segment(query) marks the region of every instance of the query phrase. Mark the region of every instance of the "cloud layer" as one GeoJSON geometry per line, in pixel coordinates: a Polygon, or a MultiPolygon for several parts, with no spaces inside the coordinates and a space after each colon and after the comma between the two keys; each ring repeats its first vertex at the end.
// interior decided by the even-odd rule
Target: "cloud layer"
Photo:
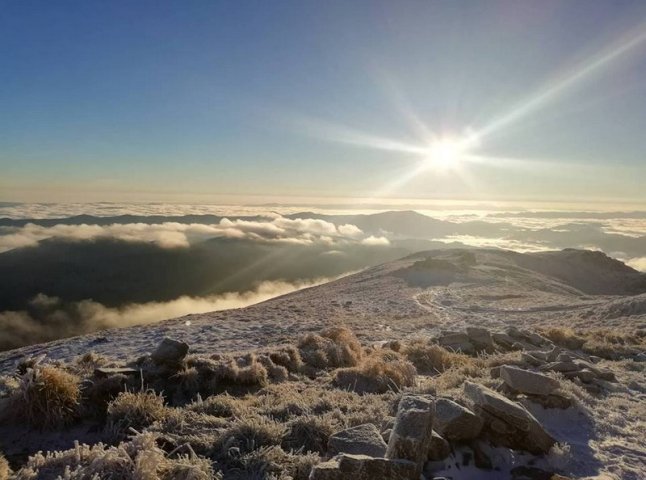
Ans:
{"type": "Polygon", "coordinates": [[[64,337],[83,334],[108,328],[121,327],[150,323],[190,314],[196,314],[226,309],[239,308],[261,302],[277,296],[323,283],[332,279],[321,278],[316,280],[299,282],[265,281],[252,290],[199,297],[183,296],[167,302],[150,302],[138,304],[131,304],[118,308],[111,308],[92,300],[84,300],[77,302],[65,302],[58,298],[40,294],[34,297],[26,310],[0,312],[0,351],[19,347],[24,345],[43,342],[64,337]]]}
{"type": "Polygon", "coordinates": [[[287,218],[278,215],[265,220],[255,221],[225,218],[214,224],[166,222],[156,224],[134,223],[103,225],[72,225],[60,224],[49,227],[30,223],[22,227],[0,227],[0,252],[8,251],[16,248],[36,246],[40,241],[50,238],[83,241],[110,238],[131,242],[153,243],[162,248],[186,248],[194,241],[217,237],[309,245],[319,243],[332,245],[339,242],[360,242],[365,245],[388,245],[389,241],[386,237],[365,236],[361,229],[351,224],[336,225],[324,220],[308,218],[287,218]]]}

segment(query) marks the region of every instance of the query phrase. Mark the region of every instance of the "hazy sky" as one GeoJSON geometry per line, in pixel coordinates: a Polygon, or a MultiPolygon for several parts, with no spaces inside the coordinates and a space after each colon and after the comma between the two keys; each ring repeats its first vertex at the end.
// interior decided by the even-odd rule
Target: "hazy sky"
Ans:
{"type": "Polygon", "coordinates": [[[646,11],[645,1],[304,1],[58,1],[0,0],[0,201],[16,201],[215,200],[304,197],[363,197],[626,202],[646,204],[646,11]]]}

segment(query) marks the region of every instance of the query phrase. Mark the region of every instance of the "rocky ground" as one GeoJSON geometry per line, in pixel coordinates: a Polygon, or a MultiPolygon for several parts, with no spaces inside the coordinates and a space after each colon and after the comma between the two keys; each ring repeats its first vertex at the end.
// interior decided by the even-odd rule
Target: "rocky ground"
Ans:
{"type": "Polygon", "coordinates": [[[488,250],[455,250],[423,253],[243,309],[188,316],[151,325],[111,331],[0,353],[2,417],[0,446],[18,478],[306,478],[319,479],[372,478],[581,478],[606,475],[610,478],[640,479],[646,477],[646,450],[643,445],[646,421],[645,339],[646,331],[646,277],[598,252],[570,251],[530,254],[488,250]],[[62,383],[78,388],[55,388],[56,395],[43,398],[37,394],[62,383]],[[75,446],[74,440],[91,445],[104,441],[98,447],[75,446]],[[34,455],[39,450],[58,450],[57,454],[34,455]],[[121,474],[110,476],[118,464],[121,474]]]}

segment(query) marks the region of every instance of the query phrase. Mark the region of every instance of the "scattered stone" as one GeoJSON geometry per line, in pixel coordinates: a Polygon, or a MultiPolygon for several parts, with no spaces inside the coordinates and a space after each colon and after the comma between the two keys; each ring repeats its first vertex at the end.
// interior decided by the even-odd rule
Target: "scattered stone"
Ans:
{"type": "Polygon", "coordinates": [[[556,362],[552,362],[544,365],[539,368],[542,371],[546,371],[567,372],[576,371],[581,368],[571,361],[567,362],[556,362]]]}
{"type": "Polygon", "coordinates": [[[500,376],[500,366],[495,366],[490,369],[490,376],[493,378],[499,378],[500,376]]]}
{"type": "Polygon", "coordinates": [[[437,432],[433,431],[430,446],[428,453],[428,461],[437,461],[442,460],[449,456],[451,449],[448,441],[441,436],[437,432]]]}
{"type": "Polygon", "coordinates": [[[155,364],[162,366],[175,367],[179,365],[188,353],[189,349],[189,345],[187,343],[179,341],[166,337],[165,337],[156,349],[151,355],[151,358],[155,364]]]}
{"type": "Polygon", "coordinates": [[[374,424],[363,424],[336,433],[329,437],[328,444],[328,455],[333,456],[341,453],[365,455],[375,457],[382,457],[386,454],[387,445],[374,424]]]}
{"type": "Polygon", "coordinates": [[[491,334],[493,339],[495,343],[504,348],[508,350],[512,349],[515,342],[512,337],[511,337],[505,333],[495,332],[491,334]]]}
{"type": "Polygon", "coordinates": [[[469,340],[475,347],[478,352],[483,350],[489,353],[495,352],[495,347],[493,339],[490,332],[486,329],[481,327],[467,327],[466,332],[469,340]]]}
{"type": "Polygon", "coordinates": [[[547,358],[546,360],[550,362],[555,362],[560,354],[561,354],[562,350],[559,346],[554,346],[547,354],[547,358]]]}
{"type": "Polygon", "coordinates": [[[582,369],[584,370],[569,372],[564,372],[563,374],[565,377],[570,379],[577,378],[584,383],[589,383],[593,381],[597,376],[591,371],[587,369],[582,369]]]}
{"type": "Polygon", "coordinates": [[[536,454],[547,453],[556,442],[543,428],[537,420],[527,410],[517,403],[511,401],[493,390],[478,384],[470,382],[464,382],[464,394],[474,403],[475,413],[483,418],[489,434],[496,443],[515,449],[523,450],[536,454]]]}
{"type": "Polygon", "coordinates": [[[590,371],[597,377],[603,380],[614,382],[616,382],[616,378],[615,373],[607,369],[600,368],[593,364],[582,360],[575,360],[575,364],[582,369],[586,369],[590,371]]]}
{"type": "Polygon", "coordinates": [[[342,454],[329,461],[320,463],[314,466],[309,477],[310,480],[370,480],[377,479],[400,480],[417,480],[419,477],[417,466],[414,462],[398,459],[392,460],[361,455],[342,454]]]}
{"type": "Polygon", "coordinates": [[[123,375],[135,375],[139,373],[139,371],[135,369],[126,367],[99,367],[94,370],[94,375],[97,377],[107,377],[120,374],[123,375]]]}
{"type": "Polygon", "coordinates": [[[391,431],[392,433],[392,428],[389,428],[381,432],[381,435],[383,439],[387,444],[388,442],[390,437],[391,431]]]}
{"type": "Polygon", "coordinates": [[[449,350],[458,351],[468,354],[474,353],[475,351],[473,344],[471,343],[467,334],[463,332],[443,332],[440,337],[437,338],[438,344],[449,350]]]}
{"type": "Polygon", "coordinates": [[[532,350],[534,351],[529,351],[525,353],[529,355],[530,355],[536,359],[541,361],[543,363],[548,361],[549,354],[550,352],[539,350],[532,350]]]}
{"type": "Polygon", "coordinates": [[[450,441],[458,441],[474,439],[479,435],[483,427],[484,421],[470,410],[462,406],[451,400],[445,398],[441,398],[436,401],[435,406],[436,412],[434,426],[435,431],[450,441]]]}
{"type": "Polygon", "coordinates": [[[394,426],[390,436],[386,454],[387,459],[402,459],[412,461],[416,467],[418,476],[422,469],[430,446],[435,412],[435,403],[433,397],[426,395],[413,395],[409,394],[402,397],[399,404],[394,426]]]}
{"type": "Polygon", "coordinates": [[[533,372],[509,365],[505,365],[501,367],[500,376],[507,386],[516,391],[528,394],[539,395],[548,395],[559,388],[560,384],[557,380],[539,373],[533,372]]]}
{"type": "Polygon", "coordinates": [[[521,359],[526,363],[532,366],[533,366],[537,367],[542,365],[546,362],[537,358],[533,355],[527,352],[521,352],[521,359]]]}

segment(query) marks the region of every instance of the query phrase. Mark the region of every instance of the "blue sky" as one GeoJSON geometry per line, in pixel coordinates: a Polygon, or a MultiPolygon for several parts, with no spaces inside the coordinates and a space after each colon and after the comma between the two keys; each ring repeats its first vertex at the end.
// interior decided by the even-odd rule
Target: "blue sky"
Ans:
{"type": "Polygon", "coordinates": [[[0,2],[0,200],[32,201],[153,199],[162,201],[270,197],[374,197],[494,200],[625,201],[646,202],[646,80],[646,3],[622,1],[450,1],[230,1],[147,2],[143,1],[15,1],[0,2]],[[510,120],[479,139],[471,152],[482,161],[457,161],[448,169],[418,168],[425,156],[395,149],[381,150],[374,138],[417,146],[477,134],[505,116],[510,120]],[[432,141],[415,128],[413,117],[433,136],[432,141]]]}

